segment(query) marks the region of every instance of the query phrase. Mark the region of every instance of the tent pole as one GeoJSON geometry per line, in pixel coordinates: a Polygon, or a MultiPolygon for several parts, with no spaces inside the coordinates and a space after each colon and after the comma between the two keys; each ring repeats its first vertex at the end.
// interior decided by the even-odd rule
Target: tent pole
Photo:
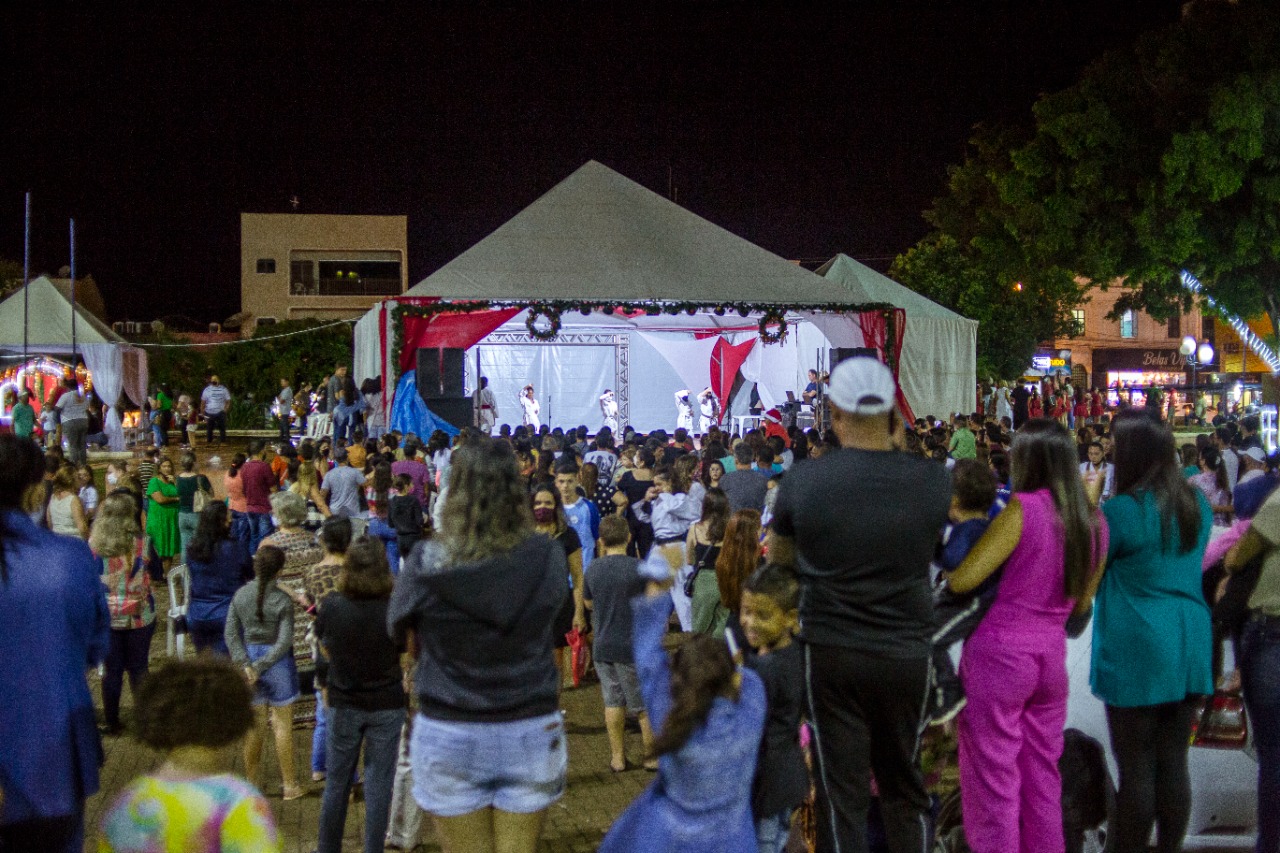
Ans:
{"type": "Polygon", "coordinates": [[[28,292],[30,257],[31,209],[31,191],[25,193],[24,242],[23,284],[23,356],[25,361],[28,354],[28,318],[29,314],[28,301],[28,292]]]}
{"type": "Polygon", "coordinates": [[[69,227],[70,249],[71,307],[72,369],[74,371],[78,353],[77,344],[76,271],[75,232],[74,218],[71,218],[69,227]]]}

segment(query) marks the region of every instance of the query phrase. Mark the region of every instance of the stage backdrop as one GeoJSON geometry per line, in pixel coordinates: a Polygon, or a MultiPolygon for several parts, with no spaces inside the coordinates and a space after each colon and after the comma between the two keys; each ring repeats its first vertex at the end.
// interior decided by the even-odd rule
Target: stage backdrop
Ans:
{"type": "Polygon", "coordinates": [[[606,389],[614,387],[614,347],[602,345],[575,345],[563,346],[507,344],[490,345],[481,343],[467,353],[467,389],[475,389],[478,384],[476,372],[478,355],[480,373],[487,377],[497,400],[498,424],[519,425],[522,421],[522,409],[517,398],[525,384],[532,384],[541,407],[542,422],[554,426],[574,427],[584,423],[594,435],[603,422],[597,397],[606,389]]]}

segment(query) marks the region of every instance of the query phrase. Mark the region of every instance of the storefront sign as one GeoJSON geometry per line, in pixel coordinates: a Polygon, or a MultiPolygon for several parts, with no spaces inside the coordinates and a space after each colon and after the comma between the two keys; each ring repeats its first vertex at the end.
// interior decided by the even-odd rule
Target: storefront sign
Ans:
{"type": "Polygon", "coordinates": [[[1187,368],[1185,359],[1177,349],[1107,349],[1094,351],[1095,371],[1102,366],[1111,371],[1124,370],[1133,371],[1160,372],[1181,371],[1187,368]]]}
{"type": "Polygon", "coordinates": [[[1070,360],[1063,358],[1056,354],[1038,353],[1032,356],[1032,368],[1043,373],[1056,372],[1069,372],[1070,368],[1070,360]]]}

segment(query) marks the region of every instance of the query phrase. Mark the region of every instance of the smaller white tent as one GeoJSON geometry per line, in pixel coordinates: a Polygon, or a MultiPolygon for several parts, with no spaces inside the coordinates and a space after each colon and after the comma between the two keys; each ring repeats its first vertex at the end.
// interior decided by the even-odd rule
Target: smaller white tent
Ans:
{"type": "Polygon", "coordinates": [[[904,396],[916,415],[943,417],[959,412],[972,412],[976,405],[976,340],[978,323],[949,310],[851,258],[840,253],[818,269],[816,273],[847,288],[851,302],[885,303],[904,309],[906,317],[899,379],[904,396]]]}
{"type": "Polygon", "coordinates": [[[6,353],[6,364],[22,357],[24,350],[31,355],[69,355],[74,352],[82,358],[93,379],[94,391],[110,408],[103,427],[112,450],[125,450],[125,443],[118,406],[123,396],[140,406],[145,403],[148,384],[148,363],[145,351],[130,344],[79,304],[73,306],[69,297],[69,286],[65,288],[42,276],[28,282],[25,291],[21,287],[0,303],[0,352],[6,353]]]}

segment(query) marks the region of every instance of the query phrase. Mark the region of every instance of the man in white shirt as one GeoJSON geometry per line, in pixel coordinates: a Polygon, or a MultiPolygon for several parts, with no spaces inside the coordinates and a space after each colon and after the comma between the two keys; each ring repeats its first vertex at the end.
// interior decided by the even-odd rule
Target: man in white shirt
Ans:
{"type": "Polygon", "coordinates": [[[479,387],[473,395],[473,403],[475,423],[486,436],[492,435],[497,418],[496,398],[493,392],[488,386],[488,377],[481,376],[479,382],[479,387]]]}
{"type": "Polygon", "coordinates": [[[213,444],[213,433],[216,426],[219,432],[219,444],[226,441],[227,413],[231,399],[230,391],[221,384],[217,375],[211,375],[208,386],[201,393],[201,411],[206,421],[206,444],[213,444]]]}
{"type": "Polygon", "coordinates": [[[716,422],[719,411],[719,403],[712,390],[708,387],[698,395],[700,410],[700,432],[705,435],[716,422]]]}
{"type": "Polygon", "coordinates": [[[275,405],[280,425],[280,438],[285,442],[290,442],[290,430],[292,418],[294,401],[294,393],[288,378],[280,378],[281,389],[275,400],[275,405]]]}
{"type": "Polygon", "coordinates": [[[87,462],[86,444],[88,429],[88,399],[80,391],[74,380],[65,380],[66,390],[59,398],[56,404],[59,413],[63,436],[67,446],[68,461],[76,465],[81,465],[87,462]]]}

